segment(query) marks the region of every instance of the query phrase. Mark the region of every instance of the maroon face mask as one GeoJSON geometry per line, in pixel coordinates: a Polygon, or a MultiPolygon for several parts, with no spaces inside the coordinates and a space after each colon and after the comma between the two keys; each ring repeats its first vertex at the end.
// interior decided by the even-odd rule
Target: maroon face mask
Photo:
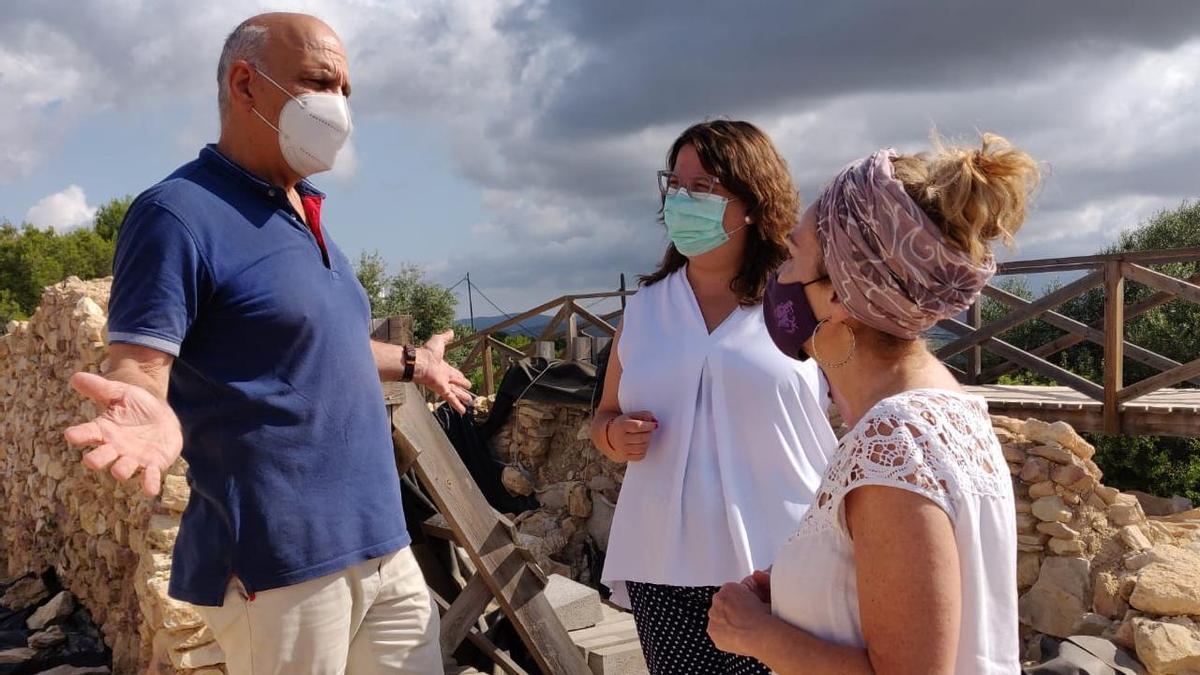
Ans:
{"type": "Polygon", "coordinates": [[[763,304],[764,318],[768,332],[777,348],[787,356],[804,362],[810,357],[801,347],[813,336],[818,323],[804,290],[806,286],[826,278],[822,277],[808,282],[780,283],[777,275],[773,275],[768,282],[765,291],[763,304]]]}

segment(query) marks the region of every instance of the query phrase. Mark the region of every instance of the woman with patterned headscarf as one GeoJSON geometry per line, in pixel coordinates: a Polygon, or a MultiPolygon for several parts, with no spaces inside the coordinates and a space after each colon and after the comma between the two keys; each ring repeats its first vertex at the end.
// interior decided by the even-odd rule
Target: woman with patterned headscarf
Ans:
{"type": "Polygon", "coordinates": [[[851,164],[836,176],[792,233],[791,257],[767,292],[766,321],[776,344],[791,357],[815,359],[840,397],[843,417],[852,427],[832,456],[811,509],[777,557],[773,569],[724,586],[713,602],[708,631],[719,648],[757,658],[778,673],[1016,673],[1020,669],[1015,571],[1016,549],[1015,512],[1009,474],[982,398],[966,394],[919,337],[924,330],[967,309],[996,270],[990,244],[998,239],[1008,244],[1024,220],[1027,197],[1039,178],[1036,162],[1002,138],[987,133],[978,149],[938,146],[933,153],[907,156],[885,149],[851,164]]]}

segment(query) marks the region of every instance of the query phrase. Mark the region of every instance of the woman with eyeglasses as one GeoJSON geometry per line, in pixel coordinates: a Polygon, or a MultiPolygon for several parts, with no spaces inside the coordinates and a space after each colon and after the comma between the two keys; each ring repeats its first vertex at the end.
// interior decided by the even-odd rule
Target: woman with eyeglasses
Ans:
{"type": "Polygon", "coordinates": [[[711,600],[723,581],[742,578],[771,564],[777,549],[795,530],[811,502],[835,440],[827,418],[828,390],[814,363],[801,363],[777,351],[768,332],[761,304],[768,281],[787,256],[787,237],[798,218],[799,202],[785,163],[765,133],[747,122],[717,120],[691,126],[672,144],[659,177],[662,217],[670,242],[658,271],[641,278],[642,288],[630,299],[612,349],[601,400],[591,428],[594,444],[610,459],[628,464],[612,525],[603,576],[617,603],[631,606],[649,670],[654,674],[727,674],[768,672],[758,660],[717,650],[706,631],[711,600]]]}
{"type": "Polygon", "coordinates": [[[780,330],[780,348],[792,356],[812,355],[841,396],[839,406],[850,429],[831,458],[815,501],[793,538],[781,549],[772,570],[723,587],[714,600],[708,629],[718,647],[760,659],[779,674],[930,673],[1012,674],[1020,671],[1017,605],[1015,512],[1010,477],[983,398],[964,393],[952,375],[926,347],[920,335],[939,321],[960,314],[973,303],[996,269],[990,243],[997,239],[1009,243],[1024,221],[1027,196],[1039,180],[1036,162],[1002,138],[988,133],[977,148],[941,146],[930,154],[904,155],[885,149],[857,161],[838,174],[802,218],[790,240],[791,257],[768,292],[779,312],[766,318],[774,327],[787,322],[795,328],[780,330]]]}

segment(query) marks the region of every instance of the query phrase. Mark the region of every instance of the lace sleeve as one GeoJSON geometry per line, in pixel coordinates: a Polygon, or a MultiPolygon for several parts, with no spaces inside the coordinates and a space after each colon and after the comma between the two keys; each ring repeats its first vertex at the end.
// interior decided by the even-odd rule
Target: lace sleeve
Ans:
{"type": "Polygon", "coordinates": [[[815,501],[814,508],[826,511],[826,522],[847,532],[842,504],[845,496],[858,487],[875,485],[893,487],[910,491],[929,499],[945,511],[953,522],[956,518],[956,510],[950,487],[953,476],[943,462],[945,453],[937,451],[941,438],[929,438],[936,432],[899,410],[874,411],[843,439],[842,446],[831,464],[815,501]]]}

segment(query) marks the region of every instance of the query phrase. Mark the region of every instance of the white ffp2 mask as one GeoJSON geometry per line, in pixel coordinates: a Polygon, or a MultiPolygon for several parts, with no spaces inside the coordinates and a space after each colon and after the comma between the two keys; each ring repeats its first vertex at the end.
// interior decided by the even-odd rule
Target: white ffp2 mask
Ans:
{"type": "Polygon", "coordinates": [[[252,111],[278,133],[281,152],[290,167],[302,177],[333,169],[338,153],[353,130],[348,103],[344,95],[332,93],[305,93],[298,96],[293,95],[256,67],[255,71],[291,98],[281,109],[278,126],[274,125],[253,107],[252,111]]]}

